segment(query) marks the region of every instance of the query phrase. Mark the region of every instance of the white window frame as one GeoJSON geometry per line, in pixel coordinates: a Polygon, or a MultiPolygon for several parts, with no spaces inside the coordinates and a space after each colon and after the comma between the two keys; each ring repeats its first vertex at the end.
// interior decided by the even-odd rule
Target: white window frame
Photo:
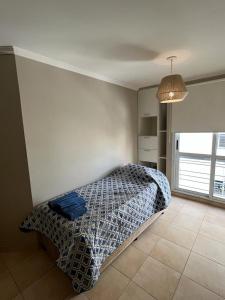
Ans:
{"type": "Polygon", "coordinates": [[[179,146],[179,132],[177,132],[173,134],[172,153],[172,163],[173,167],[172,172],[172,190],[175,191],[185,194],[190,195],[196,196],[214,201],[224,203],[225,199],[218,197],[213,196],[214,184],[215,172],[216,160],[224,160],[225,162],[225,156],[222,156],[216,155],[216,152],[218,140],[218,133],[221,133],[219,132],[213,132],[212,149],[212,154],[201,154],[191,153],[179,152],[179,149],[177,149],[177,142],[179,146]],[[195,191],[192,191],[178,187],[178,178],[179,158],[180,156],[190,158],[197,158],[211,160],[210,174],[209,193],[210,194],[199,193],[195,191]]]}

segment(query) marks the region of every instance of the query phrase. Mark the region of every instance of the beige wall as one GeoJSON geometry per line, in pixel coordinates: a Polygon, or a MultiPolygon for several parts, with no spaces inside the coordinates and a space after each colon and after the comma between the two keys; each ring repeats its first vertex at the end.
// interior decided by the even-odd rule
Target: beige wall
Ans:
{"type": "Polygon", "coordinates": [[[225,131],[225,81],[214,82],[210,82],[189,86],[188,87],[189,94],[183,102],[172,104],[172,132],[200,132],[225,131]]]}
{"type": "Polygon", "coordinates": [[[33,201],[35,204],[76,187],[86,184],[103,176],[118,165],[129,162],[135,162],[137,157],[137,93],[131,90],[64,70],[20,57],[16,57],[17,70],[19,82],[23,118],[30,176],[33,201]]]}
{"type": "Polygon", "coordinates": [[[27,240],[27,236],[19,231],[19,225],[32,208],[32,203],[29,179],[29,175],[27,161],[24,136],[21,111],[19,91],[16,70],[15,59],[13,55],[0,55],[0,93],[1,97],[0,106],[0,120],[1,124],[0,129],[1,146],[0,149],[0,192],[1,197],[0,202],[0,251],[19,248],[31,245],[34,241],[31,237],[27,240]]]}

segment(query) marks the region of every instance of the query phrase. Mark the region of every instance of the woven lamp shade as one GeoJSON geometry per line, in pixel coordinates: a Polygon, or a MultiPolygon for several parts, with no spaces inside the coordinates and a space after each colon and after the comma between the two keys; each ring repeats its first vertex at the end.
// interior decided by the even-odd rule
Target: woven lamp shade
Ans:
{"type": "Polygon", "coordinates": [[[163,78],[159,86],[157,94],[157,98],[159,99],[160,103],[173,103],[183,101],[186,96],[187,96],[188,92],[186,88],[183,80],[181,76],[182,75],[175,74],[173,75],[169,75],[163,78]]]}

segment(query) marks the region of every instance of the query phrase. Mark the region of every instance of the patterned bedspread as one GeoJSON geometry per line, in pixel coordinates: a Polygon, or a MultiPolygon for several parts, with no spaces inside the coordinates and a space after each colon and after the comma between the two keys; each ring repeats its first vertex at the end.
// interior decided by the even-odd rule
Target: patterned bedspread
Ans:
{"type": "Polygon", "coordinates": [[[108,176],[95,182],[74,190],[86,200],[87,213],[75,221],[70,221],[59,215],[53,211],[48,207],[48,202],[43,203],[34,208],[32,212],[21,225],[21,229],[31,230],[35,230],[40,232],[50,239],[58,249],[60,254],[57,263],[58,267],[64,271],[68,276],[72,278],[72,283],[75,291],[82,292],[91,288],[97,280],[100,274],[100,268],[106,258],[120,245],[142,224],[152,215],[157,212],[166,208],[170,202],[171,196],[169,184],[166,177],[159,171],[138,165],[129,164],[114,171],[108,176]]]}

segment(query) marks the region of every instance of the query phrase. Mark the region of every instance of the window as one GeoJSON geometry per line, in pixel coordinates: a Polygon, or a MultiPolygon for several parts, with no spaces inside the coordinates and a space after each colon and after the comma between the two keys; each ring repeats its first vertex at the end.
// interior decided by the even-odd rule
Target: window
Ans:
{"type": "Polygon", "coordinates": [[[210,198],[219,198],[225,201],[225,133],[175,133],[175,170],[174,183],[175,189],[185,191],[194,194],[201,194],[209,197],[210,198]]]}
{"type": "Polygon", "coordinates": [[[207,154],[211,154],[212,148],[212,140],[213,134],[211,133],[180,133],[179,136],[179,151],[184,153],[207,154]]]}
{"type": "Polygon", "coordinates": [[[217,151],[216,154],[220,156],[225,156],[225,133],[218,133],[217,147],[217,151]]]}

